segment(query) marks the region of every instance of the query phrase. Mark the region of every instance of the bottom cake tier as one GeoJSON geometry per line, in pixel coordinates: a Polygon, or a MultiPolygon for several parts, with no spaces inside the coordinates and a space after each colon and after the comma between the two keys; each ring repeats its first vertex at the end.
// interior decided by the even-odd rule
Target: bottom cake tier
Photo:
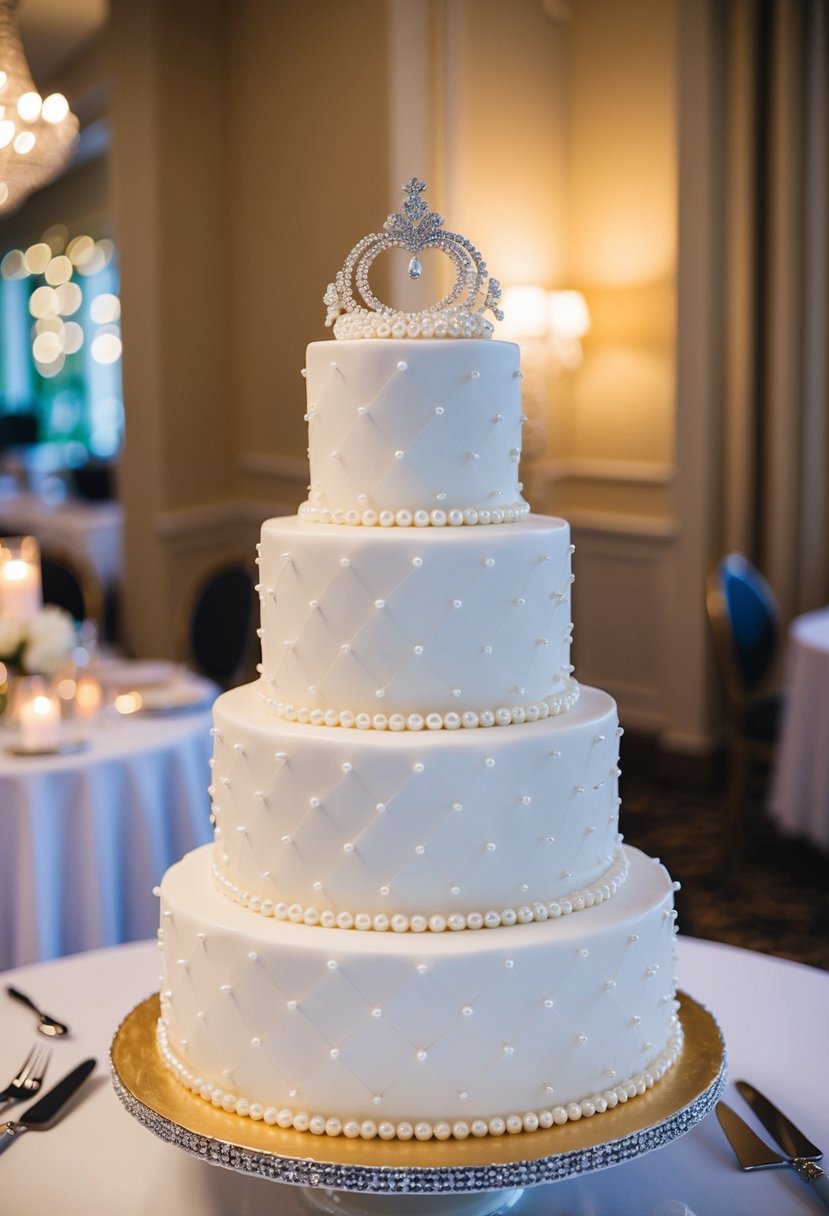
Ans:
{"type": "Polygon", "coordinates": [[[663,866],[629,848],[630,878],[617,896],[576,916],[487,930],[437,934],[358,933],[264,919],[228,900],[213,884],[209,845],[190,853],[166,873],[161,888],[161,1017],[158,1030],[160,1051],[181,1082],[214,1104],[244,1116],[319,1134],[391,1138],[445,1138],[527,1131],[598,1113],[653,1086],[682,1050],[673,974],[673,885],[663,866]]]}

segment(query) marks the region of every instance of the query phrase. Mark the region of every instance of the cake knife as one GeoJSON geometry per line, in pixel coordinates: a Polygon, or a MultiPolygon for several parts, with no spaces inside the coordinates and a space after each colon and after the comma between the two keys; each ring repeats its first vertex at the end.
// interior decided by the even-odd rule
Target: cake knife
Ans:
{"type": "Polygon", "coordinates": [[[718,1119],[737,1157],[742,1169],[747,1171],[788,1165],[792,1166],[801,1178],[813,1186],[824,1205],[829,1209],[829,1175],[813,1160],[779,1154],[762,1140],[744,1121],[740,1116],[721,1100],[716,1107],[718,1119]]]}
{"type": "Polygon", "coordinates": [[[27,1109],[19,1120],[0,1124],[0,1154],[26,1130],[46,1130],[53,1125],[65,1104],[85,1080],[96,1065],[96,1059],[87,1059],[65,1077],[35,1104],[27,1109]]]}
{"type": "Polygon", "coordinates": [[[738,1079],[735,1084],[738,1091],[751,1108],[764,1127],[789,1156],[794,1158],[820,1160],[823,1156],[822,1151],[807,1138],[794,1123],[763,1094],[747,1081],[738,1079]]]}

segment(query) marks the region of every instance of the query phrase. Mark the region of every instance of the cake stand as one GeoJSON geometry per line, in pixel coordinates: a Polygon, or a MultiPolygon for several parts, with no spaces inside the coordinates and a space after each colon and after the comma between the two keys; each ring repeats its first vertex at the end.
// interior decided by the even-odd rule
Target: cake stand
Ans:
{"type": "Polygon", "coordinates": [[[160,1138],[205,1161],[240,1172],[301,1187],[306,1207],[313,1211],[344,1216],[492,1216],[514,1205],[526,1187],[568,1178],[631,1160],[681,1137],[710,1113],[725,1087],[725,1051],[720,1031],[711,1013],[686,994],[678,994],[685,1042],[680,1060],[649,1092],[598,1116],[531,1133],[457,1141],[371,1141],[313,1136],[224,1113],[183,1087],[165,1067],[154,1040],[160,1002],[157,993],[136,1007],[126,1018],[114,1037],[110,1056],[114,1088],[129,1113],[160,1138]]]}

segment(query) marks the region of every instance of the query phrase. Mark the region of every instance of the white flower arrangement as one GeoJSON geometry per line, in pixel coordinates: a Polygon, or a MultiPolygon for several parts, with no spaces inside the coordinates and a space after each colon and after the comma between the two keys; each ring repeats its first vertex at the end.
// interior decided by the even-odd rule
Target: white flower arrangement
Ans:
{"type": "Polygon", "coordinates": [[[59,669],[70,661],[77,642],[77,629],[72,617],[65,610],[53,605],[46,605],[26,621],[19,621],[0,616],[0,661],[13,671],[27,674],[53,676],[59,669]]]}

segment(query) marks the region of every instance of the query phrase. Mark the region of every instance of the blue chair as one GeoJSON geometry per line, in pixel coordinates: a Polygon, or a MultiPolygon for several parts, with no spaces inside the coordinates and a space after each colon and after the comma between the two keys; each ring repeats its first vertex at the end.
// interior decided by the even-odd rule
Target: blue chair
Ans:
{"type": "Polygon", "coordinates": [[[781,693],[772,688],[770,682],[779,652],[781,635],[779,609],[772,589],[757,569],[741,553],[731,553],[722,558],[707,581],[706,605],[714,639],[716,657],[725,696],[729,741],[730,765],[726,823],[720,860],[722,869],[727,870],[733,861],[742,827],[751,769],[756,763],[768,766],[772,761],[779,732],[782,704],[781,693]]]}

